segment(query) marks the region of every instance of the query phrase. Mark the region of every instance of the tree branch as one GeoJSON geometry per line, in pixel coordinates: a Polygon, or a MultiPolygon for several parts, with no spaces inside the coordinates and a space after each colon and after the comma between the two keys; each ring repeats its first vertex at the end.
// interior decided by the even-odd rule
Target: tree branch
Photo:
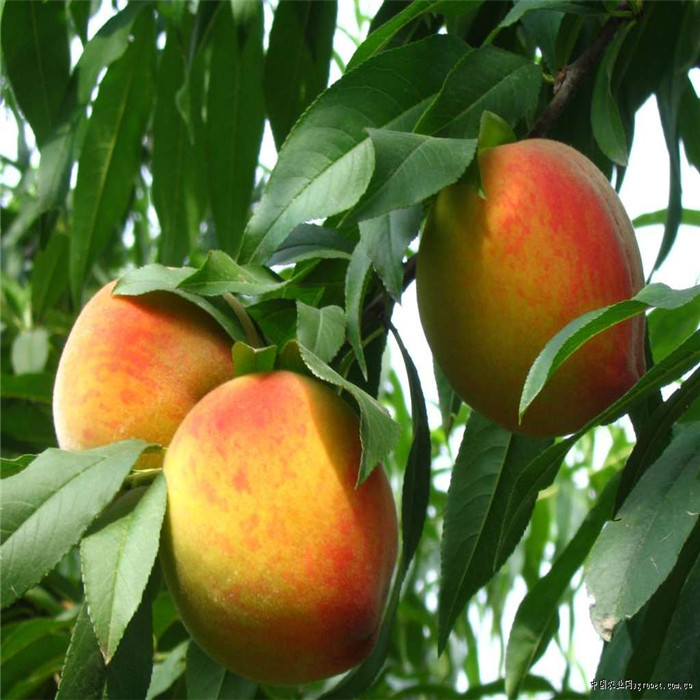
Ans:
{"type": "Polygon", "coordinates": [[[616,33],[620,25],[627,20],[622,17],[612,17],[603,27],[600,34],[574,62],[562,68],[557,75],[554,84],[554,97],[540,115],[535,124],[525,138],[533,138],[545,136],[560,116],[584,80],[597,64],[603,52],[616,33]]]}

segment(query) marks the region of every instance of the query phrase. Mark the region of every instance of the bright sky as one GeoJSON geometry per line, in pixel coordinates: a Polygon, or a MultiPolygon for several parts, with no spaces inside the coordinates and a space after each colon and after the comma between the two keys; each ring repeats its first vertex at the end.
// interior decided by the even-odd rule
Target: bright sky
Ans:
{"type": "MultiPolygon", "coordinates": [[[[637,114],[635,136],[629,166],[621,193],[621,198],[630,218],[667,207],[669,169],[667,152],[654,99],[650,99],[637,114]]],[[[430,352],[419,322],[415,296],[415,285],[411,285],[403,297],[401,306],[396,309],[393,319],[417,366],[429,406],[431,425],[437,426],[440,420],[430,352]]],[[[653,279],[675,288],[690,287],[700,280],[700,230],[687,226],[681,226],[673,252],[653,279]]],[[[590,625],[586,624],[587,610],[585,596],[579,595],[576,600],[576,617],[577,621],[576,648],[580,656],[579,660],[588,678],[593,678],[602,644],[590,625]]],[[[479,660],[488,662],[482,667],[483,683],[495,679],[498,672],[494,666],[499,652],[489,633],[478,628],[478,621],[475,617],[471,622],[479,633],[479,660]]],[[[646,275],[651,271],[664,228],[659,225],[637,230],[646,275]]],[[[689,166],[682,152],[683,203],[686,208],[700,209],[700,174],[689,166]]],[[[12,159],[16,158],[16,128],[4,108],[0,113],[0,152],[12,159]]],[[[549,651],[533,670],[559,683],[564,666],[561,655],[550,647],[549,651]]],[[[360,34],[356,21],[353,2],[342,0],[339,4],[339,25],[355,36],[360,34]]],[[[518,604],[525,592],[522,581],[508,600],[502,627],[508,632],[518,604]]],[[[345,33],[339,30],[335,34],[334,48],[346,64],[356,46],[345,33]]],[[[260,161],[271,168],[276,161],[276,152],[270,130],[266,127],[260,161]]],[[[108,3],[103,3],[101,10],[91,23],[90,34],[94,33],[111,14],[108,3]]],[[[380,0],[361,0],[360,5],[365,15],[371,17],[381,4],[380,0]]],[[[392,340],[392,354],[398,372],[407,388],[398,350],[392,340]]],[[[2,181],[13,182],[16,174],[8,167],[2,172],[2,181]]],[[[267,2],[265,8],[267,32],[271,25],[273,10],[267,2]]],[[[696,91],[700,93],[700,69],[691,73],[696,91]]],[[[342,74],[334,62],[331,69],[331,83],[342,74]]],[[[583,682],[574,675],[573,686],[585,690],[583,682]]],[[[466,676],[461,676],[458,691],[466,690],[466,676]]],[[[563,639],[567,634],[567,622],[562,620],[563,639]]],[[[74,62],[79,54],[79,42],[75,48],[74,62]]]]}

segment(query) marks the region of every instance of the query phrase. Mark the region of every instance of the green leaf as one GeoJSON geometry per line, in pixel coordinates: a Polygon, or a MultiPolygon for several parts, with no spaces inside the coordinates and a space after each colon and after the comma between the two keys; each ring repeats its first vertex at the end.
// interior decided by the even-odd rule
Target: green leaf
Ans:
{"type": "Polygon", "coordinates": [[[490,43],[501,30],[518,22],[527,13],[534,11],[546,10],[556,12],[563,12],[576,15],[605,15],[606,11],[601,5],[593,3],[573,0],[518,0],[502,21],[497,26],[486,39],[486,43],[490,43]]]}
{"type": "MultiPolygon", "coordinates": [[[[444,4],[444,0],[417,0],[408,3],[407,7],[370,33],[366,40],[360,45],[348,63],[346,70],[349,71],[376,54],[384,50],[398,32],[416,19],[429,12],[435,11],[444,4]]],[[[477,6],[482,3],[474,2],[477,6]]]]}
{"type": "Polygon", "coordinates": [[[556,443],[545,450],[522,469],[518,476],[515,492],[523,495],[519,501],[511,503],[508,510],[510,514],[509,521],[504,524],[507,538],[518,537],[519,524],[529,506],[530,499],[534,500],[539,492],[551,484],[562,460],[578,439],[595,425],[612,422],[661,387],[677,380],[700,362],[700,331],[686,341],[661,362],[655,365],[629,390],[618,400],[574,434],[556,443]]]}
{"type": "Polygon", "coordinates": [[[133,489],[108,508],[81,543],[80,548],[82,574],[90,616],[105,660],[109,663],[118,647],[127,626],[139,605],[158,551],[160,532],[166,504],[166,484],[162,472],[147,489],[133,489]]]}
{"type": "Polygon", "coordinates": [[[330,363],[338,352],[345,339],[345,314],[342,308],[338,306],[326,306],[322,308],[315,308],[297,300],[296,304],[297,312],[297,337],[300,344],[306,347],[323,362],[330,363]]]}
{"type": "Polygon", "coordinates": [[[509,124],[503,119],[491,111],[485,110],[481,115],[478,139],[478,154],[482,153],[486,149],[509,143],[515,142],[517,138],[515,133],[509,124]]]}
{"type": "Polygon", "coordinates": [[[586,313],[568,324],[552,338],[538,356],[528,372],[521,397],[519,411],[520,418],[554,373],[563,363],[569,357],[588,340],[609,328],[652,307],[667,309],[677,309],[691,302],[700,295],[700,285],[685,290],[674,290],[663,284],[652,284],[644,288],[633,298],[586,313]]]}
{"type": "Polygon", "coordinates": [[[686,77],[684,90],[681,99],[679,110],[679,117],[678,126],[679,134],[683,142],[685,152],[688,162],[698,170],[700,170],[700,136],[696,126],[700,121],[700,99],[696,94],[692,83],[688,77],[686,77]]]}
{"type": "Polygon", "coordinates": [[[110,66],[102,81],[88,126],[80,159],[74,197],[70,258],[71,288],[75,302],[80,300],[84,279],[88,275],[91,265],[107,244],[120,223],[127,207],[141,159],[141,141],[151,109],[153,89],[153,64],[155,44],[153,15],[144,12],[134,24],[134,40],[121,58],[110,66]]]}
{"type": "Polygon", "coordinates": [[[356,697],[369,688],[381,670],[388,652],[404,580],[416,551],[424,526],[430,491],[431,459],[430,435],[425,402],[418,373],[398,333],[392,329],[405,364],[411,393],[412,432],[413,437],[405,471],[402,493],[402,515],[401,519],[402,547],[401,559],[375,646],[369,656],[359,665],[349,673],[334,687],[321,697],[325,698],[341,698],[356,697]]]}
{"type": "Polygon", "coordinates": [[[700,297],[696,297],[694,300],[676,309],[654,309],[647,317],[647,325],[654,361],[659,362],[700,327],[700,297]]]}
{"type": "Polygon", "coordinates": [[[242,700],[255,697],[257,686],[256,682],[235,675],[221,666],[204,652],[193,639],[187,648],[186,661],[186,675],[187,697],[192,698],[197,698],[201,700],[242,700]]]}
{"type": "Polygon", "coordinates": [[[49,337],[46,328],[36,328],[20,332],[12,342],[11,357],[12,367],[16,375],[41,373],[45,368],[49,353],[49,337]]]}
{"type": "Polygon", "coordinates": [[[633,25],[629,23],[619,31],[612,42],[607,47],[596,73],[591,108],[591,125],[594,137],[600,148],[607,157],[620,166],[626,167],[628,163],[628,146],[625,131],[617,104],[611,90],[611,84],[613,73],[620,49],[633,25]]]}
{"type": "Polygon", "coordinates": [[[32,272],[32,311],[35,318],[41,318],[47,310],[57,303],[68,285],[68,263],[69,237],[65,235],[56,233],[50,238],[46,248],[37,252],[34,260],[32,272]]]}
{"type": "Polygon", "coordinates": [[[236,378],[247,374],[273,371],[277,354],[277,346],[271,346],[260,348],[254,348],[241,341],[234,343],[233,350],[233,356],[234,374],[236,378]]]}
{"type": "Polygon", "coordinates": [[[609,482],[595,505],[590,511],[574,536],[553,564],[548,573],[533,586],[522,601],[515,616],[507,646],[505,669],[506,692],[509,698],[517,698],[523,682],[535,659],[537,653],[551,638],[551,624],[557,614],[560,601],[570,584],[572,577],[582,565],[606,521],[612,514],[615,496],[620,476],[615,474],[609,482]]]}
{"type": "Polygon", "coordinates": [[[188,646],[190,642],[187,640],[177,645],[167,656],[163,661],[154,665],[150,685],[146,696],[146,700],[152,700],[170,688],[182,675],[185,671],[186,658],[188,646]]]}
{"type": "Polygon", "coordinates": [[[697,558],[688,576],[678,598],[658,659],[649,682],[666,685],[663,691],[653,687],[644,694],[643,698],[687,698],[689,690],[700,687],[700,621],[697,614],[697,602],[700,598],[700,558],[697,558]],[[669,684],[679,684],[683,687],[674,690],[669,684]]]}
{"type": "Polygon", "coordinates": [[[446,436],[450,433],[454,419],[458,412],[462,402],[460,398],[450,384],[433,356],[433,369],[435,378],[439,404],[442,420],[442,426],[446,436]]]}
{"type": "Polygon", "coordinates": [[[65,2],[36,3],[26,2],[6,2],[2,14],[2,48],[4,69],[9,77],[17,103],[31,126],[40,150],[45,144],[57,121],[62,100],[68,84],[70,66],[69,43],[65,2]]]}
{"type": "Polygon", "coordinates": [[[367,379],[367,366],[362,341],[362,315],[364,298],[371,270],[371,260],[363,244],[361,243],[356,246],[347,269],[345,283],[346,317],[347,335],[364,378],[367,379]]]}
{"type": "MultiPolygon", "coordinates": [[[[657,224],[662,224],[666,221],[668,214],[668,209],[664,209],[644,214],[637,217],[632,221],[633,226],[636,228],[657,224]]],[[[682,209],[681,214],[681,223],[687,225],[700,226],[700,210],[682,209]]]]}
{"type": "Polygon", "coordinates": [[[267,268],[261,265],[240,265],[222,251],[210,251],[205,262],[202,267],[179,283],[178,288],[191,293],[207,296],[216,296],[227,292],[240,294],[257,295],[278,291],[286,285],[287,281],[281,279],[267,268]]]}
{"type": "Polygon", "coordinates": [[[592,601],[591,616],[595,628],[604,639],[609,640],[613,629],[620,620],[630,617],[647,601],[670,572],[687,537],[697,521],[700,510],[700,487],[697,476],[700,465],[700,432],[696,423],[678,432],[669,446],[655,463],[640,479],[620,509],[615,520],[607,524],[591,553],[586,572],[586,585],[592,601]]]}
{"type": "Polygon", "coordinates": [[[274,252],[296,225],[313,218],[321,218],[344,211],[357,202],[369,183],[374,163],[373,152],[365,127],[410,130],[425,107],[438,91],[447,73],[465,50],[465,44],[455,37],[437,36],[377,56],[343,77],[320,96],[297,123],[285,142],[262,199],[246,229],[242,253],[243,262],[263,262],[274,252]]]}
{"type": "Polygon", "coordinates": [[[460,178],[476,154],[476,139],[445,139],[384,129],[367,128],[367,132],[370,136],[375,153],[375,169],[367,189],[358,203],[343,221],[357,221],[371,219],[398,209],[403,209],[422,201],[460,178]]]}
{"type": "Polygon", "coordinates": [[[239,321],[228,314],[224,313],[211,302],[195,293],[191,293],[178,288],[179,284],[196,272],[195,268],[169,268],[156,264],[151,264],[130,272],[121,277],[113,291],[115,295],[136,296],[158,290],[172,292],[196,305],[215,319],[227,332],[232,339],[237,340],[245,339],[245,333],[239,321]]]}
{"type": "Polygon", "coordinates": [[[615,508],[619,507],[640,477],[656,459],[660,456],[671,440],[673,425],[686,413],[693,402],[697,400],[700,395],[700,369],[697,370],[663,403],[654,411],[644,424],[637,436],[637,441],[627,461],[625,466],[615,508]]]}
{"type": "Polygon", "coordinates": [[[3,624],[0,637],[2,647],[1,658],[3,678],[3,697],[11,698],[38,697],[38,691],[49,679],[60,671],[62,661],[69,643],[66,620],[37,617],[15,623],[3,624]]]}
{"type": "Polygon", "coordinates": [[[420,133],[453,138],[474,138],[479,134],[481,116],[484,110],[494,112],[511,125],[531,114],[536,105],[542,78],[541,69],[526,58],[491,46],[469,51],[449,74],[439,94],[415,127],[415,131],[420,133]]]}
{"type": "Polygon", "coordinates": [[[345,379],[326,364],[307,348],[300,344],[299,348],[302,359],[308,368],[317,378],[339,387],[350,393],[357,403],[360,410],[360,435],[362,446],[362,455],[358,479],[358,486],[362,484],[371,473],[375,467],[385,459],[397,443],[400,433],[400,427],[390,416],[385,408],[374,398],[349,381],[345,379]]]}
{"type": "Polygon", "coordinates": [[[151,585],[149,584],[137,609],[124,633],[123,640],[107,668],[107,698],[145,698],[156,672],[153,663],[153,654],[154,650],[152,616],[151,585]]]}
{"type": "Polygon", "coordinates": [[[50,404],[52,399],[53,384],[55,378],[52,373],[34,373],[18,375],[3,374],[0,380],[0,395],[4,398],[18,398],[50,404]]]}
{"type": "Polygon", "coordinates": [[[82,143],[86,122],[85,107],[91,99],[91,95],[101,71],[119,59],[128,48],[130,35],[135,19],[146,5],[142,3],[130,3],[123,10],[107,21],[87,44],[75,67],[61,108],[58,123],[43,149],[37,177],[39,198],[37,214],[55,206],[65,197],[77,145],[82,143]]]}
{"type": "Polygon", "coordinates": [[[25,469],[37,456],[32,454],[27,454],[12,459],[10,458],[0,457],[0,474],[3,480],[4,479],[19,473],[25,469]]]}
{"type": "Polygon", "coordinates": [[[110,502],[139,456],[148,445],[139,440],[129,440],[104,447],[82,452],[72,452],[50,449],[41,454],[22,472],[4,480],[0,500],[2,505],[1,548],[3,565],[0,573],[2,606],[9,605],[45,575],[79,539],[97,514],[110,502]]]}
{"type": "Polygon", "coordinates": [[[102,698],[103,690],[106,679],[106,666],[87,609],[87,605],[83,604],[77,617],[61,674],[56,700],[70,700],[74,698],[83,698],[87,700],[98,700],[102,698]]]}
{"type": "Polygon", "coordinates": [[[200,145],[191,143],[187,126],[176,104],[176,96],[185,81],[185,57],[179,33],[171,28],[168,34],[166,45],[161,58],[157,76],[156,102],[153,123],[152,197],[161,226],[159,242],[159,260],[167,265],[180,264],[195,244],[206,201],[206,178],[205,163],[200,145]]]}
{"type": "Polygon", "coordinates": [[[502,566],[522,535],[535,504],[536,494],[528,494],[519,488],[518,474],[527,465],[552,442],[548,439],[536,439],[512,434],[473,411],[469,417],[460,449],[453,469],[447,500],[441,548],[441,579],[439,597],[438,649],[442,650],[459,613],[472,595],[502,566]],[[522,505],[518,516],[514,517],[514,502],[522,505]]]}
{"type": "Polygon", "coordinates": [[[263,91],[263,19],[262,2],[250,2],[247,6],[253,16],[246,15],[245,20],[237,20],[232,11],[236,3],[222,3],[213,22],[211,41],[211,59],[207,97],[206,138],[210,196],[218,246],[235,258],[240,248],[244,228],[248,217],[265,117],[263,91]]]}
{"type": "Polygon", "coordinates": [[[277,6],[269,38],[269,47],[265,58],[264,87],[267,112],[276,145],[280,148],[296,120],[306,108],[326,86],[328,80],[337,12],[337,1],[317,2],[313,0],[282,0],[277,6]]]}
{"type": "Polygon", "coordinates": [[[294,229],[268,260],[269,266],[293,263],[315,258],[332,258],[349,259],[356,243],[333,229],[311,224],[301,224],[294,229]]]}
{"type": "Polygon", "coordinates": [[[360,233],[363,251],[371,260],[373,266],[387,290],[395,300],[399,301],[403,291],[404,276],[403,259],[409,244],[418,233],[422,216],[422,208],[418,206],[392,211],[378,217],[360,222],[360,233]]]}
{"type": "Polygon", "coordinates": [[[271,299],[246,307],[246,311],[263,333],[266,339],[279,347],[283,347],[287,342],[295,338],[297,317],[295,304],[292,300],[271,299]]]}

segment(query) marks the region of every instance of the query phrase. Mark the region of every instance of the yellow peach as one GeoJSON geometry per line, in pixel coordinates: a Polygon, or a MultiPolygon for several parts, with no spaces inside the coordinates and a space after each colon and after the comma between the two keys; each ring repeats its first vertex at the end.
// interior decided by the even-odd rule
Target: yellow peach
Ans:
{"type": "Polygon", "coordinates": [[[618,197],[598,168],[580,153],[562,143],[535,138],[486,150],[478,157],[486,199],[481,198],[469,184],[459,183],[440,192],[426,224],[417,258],[417,294],[421,320],[431,349],[452,386],[469,405],[508,429],[534,435],[559,435],[574,432],[630,388],[644,372],[644,319],[640,316],[602,333],[573,354],[557,372],[518,423],[519,400],[528,369],[548,341],[567,323],[588,311],[632,297],[643,287],[643,271],[634,231],[618,197]]]}
{"type": "MultiPolygon", "coordinates": [[[[59,447],[72,450],[88,449],[129,438],[138,438],[167,446],[181,421],[198,400],[212,389],[233,376],[231,349],[232,341],[221,327],[205,312],[187,300],[167,292],[155,292],[133,297],[111,295],[116,282],[112,282],[101,289],[81,311],[69,335],[59,363],[53,395],[53,416],[59,447]]],[[[140,468],[158,466],[163,462],[161,454],[145,454],[136,465],[140,468]]]]}
{"type": "Polygon", "coordinates": [[[344,400],[318,381],[288,371],[241,376],[215,389],[197,404],[177,430],[164,461],[168,499],[160,554],[165,578],[186,627],[204,650],[228,669],[259,682],[296,685],[340,673],[364,659],[375,643],[395,562],[397,545],[396,511],[387,479],[380,465],[360,487],[355,489],[361,453],[358,419],[344,400]]]}

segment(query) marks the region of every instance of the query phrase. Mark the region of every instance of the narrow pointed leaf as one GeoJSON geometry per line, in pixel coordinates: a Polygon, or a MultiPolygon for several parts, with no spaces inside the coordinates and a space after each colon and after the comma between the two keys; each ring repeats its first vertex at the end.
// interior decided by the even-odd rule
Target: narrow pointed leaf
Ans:
{"type": "Polygon", "coordinates": [[[328,363],[332,361],[345,340],[345,315],[343,309],[338,306],[328,306],[321,308],[312,307],[297,300],[297,337],[300,344],[305,346],[323,361],[328,363]]]}
{"type": "Polygon", "coordinates": [[[289,236],[277,249],[267,262],[270,266],[301,261],[317,257],[326,259],[333,258],[350,259],[355,242],[332,229],[310,224],[301,224],[293,230],[289,236]]]}
{"type": "Polygon", "coordinates": [[[161,226],[161,235],[159,241],[159,258],[165,265],[179,265],[194,245],[197,237],[206,199],[205,163],[200,150],[190,140],[188,128],[176,104],[176,96],[185,81],[185,61],[184,50],[177,32],[170,30],[160,63],[157,78],[156,102],[153,123],[153,175],[152,196],[161,226]]]}
{"type": "Polygon", "coordinates": [[[417,133],[456,138],[474,138],[479,134],[481,116],[484,110],[492,111],[510,124],[514,124],[521,119],[530,115],[536,106],[542,78],[541,69],[526,58],[491,46],[469,51],[450,73],[436,99],[414,128],[417,133]]]}
{"type": "Polygon", "coordinates": [[[596,73],[591,108],[591,125],[593,134],[598,145],[605,155],[618,165],[625,167],[628,163],[628,146],[625,131],[619,109],[611,91],[611,83],[614,69],[620,49],[633,25],[629,24],[620,31],[606,49],[596,73]]]}
{"type": "Polygon", "coordinates": [[[513,434],[473,412],[470,416],[453,470],[447,501],[441,549],[441,580],[439,598],[439,648],[443,649],[457,617],[470,597],[502,566],[522,535],[534,507],[536,495],[526,494],[519,490],[517,477],[521,470],[550,444],[552,440],[530,438],[513,434]],[[513,523],[513,506],[515,502],[524,504],[520,517],[513,523]]]}
{"type": "Polygon", "coordinates": [[[403,291],[404,274],[403,259],[409,244],[418,235],[422,214],[422,208],[417,206],[406,209],[395,210],[375,218],[360,222],[360,233],[363,249],[372,261],[373,266],[387,290],[395,300],[399,301],[403,291]]]}
{"type": "Polygon", "coordinates": [[[211,38],[212,50],[207,98],[206,132],[210,198],[215,223],[217,246],[235,258],[240,248],[242,235],[248,216],[264,123],[263,74],[263,23],[262,2],[248,2],[249,13],[238,20],[233,14],[234,3],[222,3],[214,19],[211,38]]]}
{"type": "Polygon", "coordinates": [[[382,462],[396,445],[400,432],[400,427],[390,416],[387,411],[377,400],[337,373],[307,348],[300,344],[299,349],[304,363],[316,377],[341,388],[350,393],[357,403],[360,409],[360,435],[362,446],[362,455],[358,479],[358,485],[364,482],[376,466],[382,462]]]}
{"type": "Polygon", "coordinates": [[[235,675],[221,666],[204,652],[193,639],[188,646],[186,658],[186,681],[188,697],[204,700],[243,700],[254,697],[257,686],[256,682],[235,675]]]}
{"type": "Polygon", "coordinates": [[[382,129],[368,129],[375,153],[375,169],[366,191],[356,206],[351,211],[346,220],[351,221],[365,220],[419,203],[460,178],[476,154],[476,139],[446,139],[382,129]]]}
{"type": "Polygon", "coordinates": [[[38,146],[42,148],[57,122],[61,104],[68,84],[70,63],[68,30],[65,1],[55,1],[46,3],[20,2],[5,2],[2,12],[2,47],[4,68],[7,72],[18,104],[34,132],[38,146]]]}
{"type": "Polygon", "coordinates": [[[591,553],[586,574],[586,583],[591,601],[591,617],[596,630],[604,639],[609,640],[613,629],[620,620],[630,617],[639,610],[669,574],[685,541],[698,519],[700,512],[700,483],[697,478],[700,468],[700,426],[692,424],[679,432],[661,456],[640,479],[618,512],[615,521],[607,524],[591,553]]]}
{"type": "Polygon", "coordinates": [[[155,44],[153,16],[149,13],[143,13],[136,22],[134,29],[135,39],[121,58],[110,66],[102,82],[88,125],[79,165],[75,192],[70,257],[71,290],[75,301],[80,299],[83,284],[91,265],[118,229],[127,206],[141,160],[141,141],[150,112],[153,92],[153,63],[155,44]]]}
{"type": "Polygon", "coordinates": [[[588,340],[601,332],[650,308],[676,309],[690,303],[700,295],[700,285],[685,290],[674,290],[663,284],[653,284],[644,288],[632,299],[589,312],[571,322],[550,340],[531,367],[525,382],[521,398],[519,412],[522,416],[553,374],[569,356],[588,340]]]}
{"type": "Polygon", "coordinates": [[[365,127],[410,130],[426,106],[439,90],[446,75],[466,49],[466,45],[455,37],[437,36],[377,56],[345,75],[321,95],[296,124],[280,152],[279,159],[262,199],[246,229],[242,253],[242,261],[264,262],[299,223],[341,212],[355,204],[369,183],[374,163],[373,152],[365,127]]]}
{"type": "Polygon", "coordinates": [[[369,657],[349,673],[322,698],[340,698],[357,697],[370,687],[381,670],[389,649],[395,616],[400,601],[402,585],[418,546],[425,522],[430,490],[431,462],[430,434],[425,403],[418,373],[398,333],[394,329],[394,334],[406,367],[411,395],[412,432],[413,436],[405,473],[402,494],[402,551],[398,569],[376,643],[369,657]]]}
{"type": "Polygon", "coordinates": [[[336,26],[337,0],[319,2],[312,0],[282,0],[277,6],[270,34],[265,63],[264,83],[266,107],[276,145],[280,148],[293,125],[306,108],[327,85],[333,46],[333,38],[336,26]]]}
{"type": "Polygon", "coordinates": [[[66,656],[57,693],[56,700],[71,700],[75,698],[83,698],[87,700],[98,700],[102,697],[106,676],[106,666],[85,603],[81,608],[75,623],[69,647],[66,656]]]}
{"type": "Polygon", "coordinates": [[[83,452],[70,452],[54,449],[46,450],[19,474],[4,480],[0,500],[2,506],[1,547],[2,560],[1,579],[2,606],[9,605],[39,580],[75,545],[97,514],[110,502],[138,457],[148,445],[139,440],[130,440],[83,452]]]}
{"type": "Polygon", "coordinates": [[[367,366],[362,341],[362,309],[372,263],[364,244],[360,243],[356,246],[347,269],[345,283],[345,293],[346,321],[348,338],[363,376],[367,379],[367,366]]]}
{"type": "Polygon", "coordinates": [[[105,512],[91,532],[81,541],[80,550],[83,579],[89,612],[105,660],[109,662],[117,649],[127,626],[139,605],[158,551],[160,532],[166,504],[166,487],[165,478],[161,473],[147,489],[130,491],[105,512]]]}
{"type": "Polygon", "coordinates": [[[520,604],[514,620],[507,646],[505,670],[506,692],[509,698],[518,697],[522,684],[536,657],[537,652],[551,637],[551,623],[557,614],[560,601],[576,572],[580,568],[599,534],[606,520],[612,516],[615,495],[619,482],[619,473],[609,481],[595,505],[590,511],[572,539],[556,560],[546,575],[537,581],[520,604]]]}

